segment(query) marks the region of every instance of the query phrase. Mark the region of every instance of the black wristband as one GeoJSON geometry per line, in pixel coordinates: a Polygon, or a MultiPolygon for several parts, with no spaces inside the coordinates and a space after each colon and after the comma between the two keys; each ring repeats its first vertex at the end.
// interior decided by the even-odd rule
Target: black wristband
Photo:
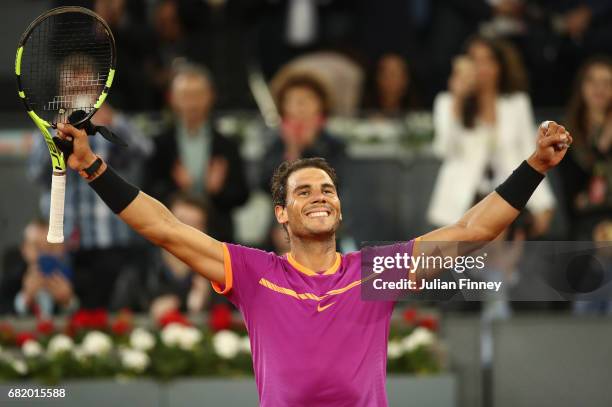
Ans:
{"type": "Polygon", "coordinates": [[[117,174],[108,164],[106,170],[99,176],[89,183],[89,184],[98,195],[115,214],[117,214],[124,210],[136,197],[140,190],[126,181],[117,174]]]}
{"type": "Polygon", "coordinates": [[[512,206],[519,211],[523,209],[538,186],[545,176],[530,166],[527,161],[523,161],[519,167],[500,185],[495,190],[500,196],[512,206]]]}
{"type": "Polygon", "coordinates": [[[84,171],[89,178],[93,177],[103,164],[102,160],[99,156],[97,158],[91,166],[82,170],[83,171],[84,171]]]}

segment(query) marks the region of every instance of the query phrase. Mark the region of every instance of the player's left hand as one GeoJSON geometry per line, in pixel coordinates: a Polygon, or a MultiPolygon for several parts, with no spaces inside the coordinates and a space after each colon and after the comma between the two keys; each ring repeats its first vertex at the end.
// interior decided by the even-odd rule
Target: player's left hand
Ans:
{"type": "Polygon", "coordinates": [[[532,167],[541,173],[545,173],[552,168],[559,164],[565,155],[573,140],[568,131],[562,126],[553,121],[548,121],[539,126],[536,146],[536,150],[527,161],[532,167]]]}

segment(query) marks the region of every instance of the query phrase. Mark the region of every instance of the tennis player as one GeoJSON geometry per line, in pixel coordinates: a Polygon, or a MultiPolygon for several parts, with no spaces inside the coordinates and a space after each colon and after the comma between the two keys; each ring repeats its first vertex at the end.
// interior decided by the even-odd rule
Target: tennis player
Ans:
{"type": "MultiPolygon", "coordinates": [[[[69,167],[79,172],[106,204],[137,232],[155,244],[166,249],[210,281],[216,291],[227,296],[241,311],[249,332],[256,380],[261,405],[265,407],[329,406],[387,406],[385,380],[389,323],[394,303],[390,301],[363,301],[360,296],[361,252],[340,255],[336,252],[335,235],[342,218],[335,171],[322,159],[305,159],[282,164],[274,175],[272,193],[276,218],[285,228],[290,239],[290,253],[283,257],[251,248],[220,242],[180,222],[161,204],[122,179],[91,150],[86,133],[68,125],[58,124],[58,136],[73,142],[75,151],[68,158],[69,167]]],[[[538,130],[536,151],[525,161],[491,194],[468,211],[458,222],[419,237],[423,241],[490,241],[502,232],[517,216],[548,170],[560,162],[573,140],[565,128],[552,122],[538,130]]],[[[401,249],[411,256],[413,240],[406,242],[401,249]]]]}

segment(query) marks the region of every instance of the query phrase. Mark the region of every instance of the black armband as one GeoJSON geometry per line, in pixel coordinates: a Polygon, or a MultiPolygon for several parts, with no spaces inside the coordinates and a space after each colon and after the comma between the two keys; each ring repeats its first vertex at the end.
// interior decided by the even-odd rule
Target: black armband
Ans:
{"type": "Polygon", "coordinates": [[[513,207],[519,211],[523,209],[538,186],[545,176],[530,166],[527,161],[523,161],[519,167],[501,184],[495,190],[501,197],[513,207]]]}
{"type": "Polygon", "coordinates": [[[124,210],[137,196],[139,192],[139,189],[123,179],[109,166],[107,166],[106,170],[99,176],[89,183],[89,184],[97,194],[115,214],[117,214],[124,210]]]}

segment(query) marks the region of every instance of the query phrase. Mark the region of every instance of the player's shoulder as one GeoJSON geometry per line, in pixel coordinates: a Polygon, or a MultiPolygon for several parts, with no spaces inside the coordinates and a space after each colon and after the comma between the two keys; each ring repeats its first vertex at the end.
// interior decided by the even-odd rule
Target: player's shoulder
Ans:
{"type": "Polygon", "coordinates": [[[240,261],[246,266],[268,266],[275,262],[279,262],[282,258],[275,253],[256,248],[230,243],[224,243],[224,245],[228,250],[231,259],[233,263],[240,261]]]}

